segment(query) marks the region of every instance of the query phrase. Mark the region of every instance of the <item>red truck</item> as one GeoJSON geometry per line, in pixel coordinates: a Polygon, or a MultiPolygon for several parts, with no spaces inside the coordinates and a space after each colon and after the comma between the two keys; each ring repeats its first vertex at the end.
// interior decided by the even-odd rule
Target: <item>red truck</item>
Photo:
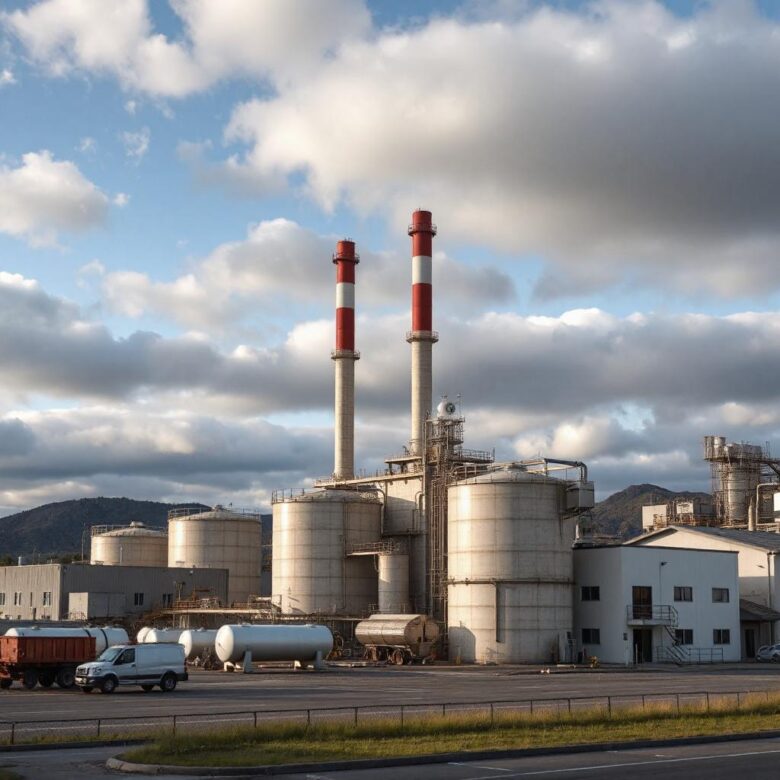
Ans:
{"type": "Polygon", "coordinates": [[[33,689],[37,684],[49,688],[55,683],[62,688],[72,688],[75,682],[75,670],[78,665],[95,658],[95,638],[88,636],[70,637],[24,636],[20,637],[8,636],[0,636],[0,689],[10,688],[14,680],[19,680],[26,689],[33,689]]]}

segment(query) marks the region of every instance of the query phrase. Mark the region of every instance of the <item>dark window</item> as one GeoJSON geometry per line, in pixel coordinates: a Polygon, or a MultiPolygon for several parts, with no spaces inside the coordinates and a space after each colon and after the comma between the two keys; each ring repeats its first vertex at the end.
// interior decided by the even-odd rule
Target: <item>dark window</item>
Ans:
{"type": "Polygon", "coordinates": [[[582,642],[585,646],[585,644],[600,644],[600,629],[590,628],[582,628],[582,642]]]}
{"type": "Polygon", "coordinates": [[[118,665],[134,663],[135,661],[135,649],[127,649],[121,654],[116,663],[118,665]]]}
{"type": "Polygon", "coordinates": [[[679,628],[675,630],[675,640],[678,645],[693,645],[693,629],[679,629],[679,628]]]}
{"type": "Polygon", "coordinates": [[[163,593],[162,596],[162,607],[171,607],[173,600],[173,594],[169,593],[163,593]]]}
{"type": "Polygon", "coordinates": [[[712,588],[712,599],[713,603],[728,603],[730,599],[729,596],[729,588],[712,588]]]}
{"type": "Polygon", "coordinates": [[[140,592],[142,593],[134,593],[134,605],[137,606],[143,606],[144,604],[144,593],[140,592]]]}
{"type": "Polygon", "coordinates": [[[691,586],[674,586],[674,602],[693,602],[693,590],[691,586]]]}
{"type": "Polygon", "coordinates": [[[6,596],[4,592],[0,592],[0,606],[5,606],[6,600],[6,596]]]}
{"type": "Polygon", "coordinates": [[[599,586],[581,586],[581,601],[600,601],[600,590],[599,586]]]}
{"type": "Polygon", "coordinates": [[[713,644],[718,645],[726,645],[730,644],[730,629],[714,629],[713,634],[713,644]]]}
{"type": "Polygon", "coordinates": [[[51,606],[52,602],[52,592],[44,592],[42,595],[42,606],[51,606]]]}

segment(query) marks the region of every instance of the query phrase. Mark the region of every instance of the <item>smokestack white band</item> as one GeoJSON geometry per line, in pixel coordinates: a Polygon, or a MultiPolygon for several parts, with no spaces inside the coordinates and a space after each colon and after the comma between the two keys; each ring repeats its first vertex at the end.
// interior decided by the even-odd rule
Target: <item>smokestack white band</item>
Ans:
{"type": "Polygon", "coordinates": [[[427,256],[414,256],[412,259],[412,284],[432,284],[432,258],[427,256]]]}
{"type": "Polygon", "coordinates": [[[352,283],[342,283],[337,283],[336,290],[336,308],[355,308],[355,285],[352,283]]]}

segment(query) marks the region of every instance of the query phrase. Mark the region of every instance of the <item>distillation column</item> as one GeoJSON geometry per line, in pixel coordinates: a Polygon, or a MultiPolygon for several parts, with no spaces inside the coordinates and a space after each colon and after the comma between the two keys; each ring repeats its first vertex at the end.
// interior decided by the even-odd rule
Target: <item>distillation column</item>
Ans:
{"type": "Polygon", "coordinates": [[[422,455],[425,421],[431,410],[432,402],[432,346],[438,339],[438,335],[432,329],[432,240],[437,228],[433,225],[431,211],[418,210],[413,213],[408,232],[412,239],[413,282],[412,287],[412,329],[407,335],[407,341],[411,344],[412,354],[411,381],[411,423],[410,450],[413,455],[422,455]]]}
{"type": "Polygon", "coordinates": [[[336,347],[331,354],[335,369],[335,418],[334,473],[335,479],[351,479],[354,475],[354,366],[360,355],[355,349],[355,268],[360,258],[355,252],[355,243],[349,240],[340,240],[332,259],[337,271],[336,300],[336,347]]]}

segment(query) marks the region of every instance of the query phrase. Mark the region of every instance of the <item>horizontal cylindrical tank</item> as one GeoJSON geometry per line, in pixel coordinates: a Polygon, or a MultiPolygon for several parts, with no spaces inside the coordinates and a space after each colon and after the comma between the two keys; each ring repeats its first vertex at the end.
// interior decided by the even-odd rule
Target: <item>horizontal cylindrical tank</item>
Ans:
{"type": "Polygon", "coordinates": [[[5,632],[5,636],[35,636],[64,637],[91,636],[95,638],[96,644],[96,652],[99,656],[107,647],[114,645],[125,644],[129,641],[127,632],[123,628],[109,627],[58,627],[33,626],[12,628],[5,632]]]}
{"type": "Polygon", "coordinates": [[[167,533],[160,529],[147,528],[143,523],[133,522],[128,527],[109,530],[92,536],[91,545],[90,563],[94,565],[114,565],[166,567],[168,563],[168,540],[167,533]]]}
{"type": "Polygon", "coordinates": [[[214,647],[215,639],[218,631],[207,629],[190,629],[182,632],[178,641],[184,648],[186,658],[191,660],[201,655],[206,651],[214,647]]]}
{"type": "Polygon", "coordinates": [[[436,621],[424,614],[378,614],[358,623],[355,629],[355,637],[362,645],[386,645],[415,647],[425,642],[434,642],[439,638],[440,628],[436,621]]]}
{"type": "Polygon", "coordinates": [[[243,659],[248,650],[251,654],[253,661],[298,661],[302,663],[324,658],[331,652],[333,645],[333,637],[331,632],[326,626],[318,625],[225,625],[218,630],[214,645],[218,658],[224,662],[237,662],[243,659]]]}
{"type": "Polygon", "coordinates": [[[272,595],[284,614],[345,614],[358,616],[367,614],[371,605],[377,603],[377,577],[373,557],[369,555],[350,555],[361,546],[379,541],[382,505],[376,494],[349,490],[320,490],[275,502],[273,508],[272,595]]]}
{"type": "Polygon", "coordinates": [[[153,629],[149,626],[143,626],[138,632],[136,636],[136,643],[139,644],[144,643],[146,635],[153,629]]]}
{"type": "Polygon", "coordinates": [[[571,483],[509,465],[454,484],[448,489],[448,632],[451,658],[470,662],[493,663],[549,662],[564,657],[573,628],[573,545],[577,516],[566,513],[566,489],[571,483]]]}
{"type": "Polygon", "coordinates": [[[261,531],[260,514],[238,511],[218,506],[211,510],[173,510],[169,513],[168,542],[168,565],[172,567],[208,568],[225,569],[229,571],[228,588],[228,603],[246,603],[250,596],[260,595],[261,549],[261,531]]]}
{"type": "Polygon", "coordinates": [[[379,613],[402,613],[409,609],[410,605],[409,592],[409,557],[408,553],[395,552],[393,553],[383,553],[378,556],[378,609],[379,613]]]}
{"type": "Polygon", "coordinates": [[[143,642],[146,643],[177,643],[183,631],[182,629],[162,628],[151,628],[144,637],[143,642]]]}

